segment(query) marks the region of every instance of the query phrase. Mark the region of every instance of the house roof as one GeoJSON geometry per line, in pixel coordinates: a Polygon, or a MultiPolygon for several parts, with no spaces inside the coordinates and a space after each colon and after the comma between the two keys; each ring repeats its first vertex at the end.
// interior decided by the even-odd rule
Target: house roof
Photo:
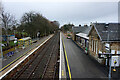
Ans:
{"type": "Polygon", "coordinates": [[[73,33],[77,33],[81,31],[80,28],[80,26],[73,26],[72,29],[73,33]]]}
{"type": "MultiPolygon", "coordinates": [[[[107,24],[103,23],[93,23],[93,27],[92,28],[94,27],[97,33],[101,40],[102,41],[120,41],[120,34],[119,36],[120,32],[120,23],[111,23],[107,24]]],[[[88,37],[90,33],[92,29],[91,29],[88,35],[88,37]]]]}
{"type": "Polygon", "coordinates": [[[73,33],[83,33],[88,34],[90,29],[90,26],[73,26],[72,29],[73,33]]]}

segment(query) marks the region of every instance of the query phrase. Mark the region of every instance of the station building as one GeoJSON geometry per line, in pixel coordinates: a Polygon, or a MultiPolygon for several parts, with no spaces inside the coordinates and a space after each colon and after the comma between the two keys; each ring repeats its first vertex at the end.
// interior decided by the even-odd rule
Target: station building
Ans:
{"type": "Polygon", "coordinates": [[[120,24],[118,23],[108,23],[110,24],[102,23],[93,23],[91,28],[88,34],[89,40],[89,54],[93,56],[99,63],[105,64],[106,60],[105,62],[105,59],[103,59],[99,58],[98,54],[101,53],[109,53],[116,54],[120,54],[120,24]]]}

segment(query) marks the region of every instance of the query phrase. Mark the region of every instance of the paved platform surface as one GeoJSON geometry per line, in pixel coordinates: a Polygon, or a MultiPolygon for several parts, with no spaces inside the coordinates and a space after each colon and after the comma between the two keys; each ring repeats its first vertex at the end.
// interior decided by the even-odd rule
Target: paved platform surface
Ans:
{"type": "Polygon", "coordinates": [[[45,36],[47,37],[44,37],[39,40],[35,43],[31,44],[33,45],[28,46],[24,49],[18,49],[18,52],[15,52],[13,56],[9,57],[5,57],[2,61],[0,59],[0,64],[2,64],[1,68],[5,67],[7,65],[17,58],[25,53],[36,46],[36,45],[40,44],[48,38],[50,36],[45,36]]]}
{"type": "Polygon", "coordinates": [[[63,49],[62,36],[61,38],[62,33],[60,33],[60,60],[59,73],[59,80],[65,79],[66,78],[66,74],[65,61],[64,50],[63,49]]]}
{"type": "MultiPolygon", "coordinates": [[[[38,45],[36,42],[36,45],[32,48],[26,52],[22,54],[22,56],[17,57],[17,58],[8,64],[3,68],[0,70],[0,79],[2,79],[4,77],[10,72],[14,69],[20,64],[29,56],[33,53],[35,52],[33,51],[35,51],[45,43],[54,35],[46,36],[49,37],[44,40],[43,38],[43,42],[39,42],[38,40],[38,45]]],[[[2,63],[2,62],[1,61],[1,63],[2,63]]]]}
{"type": "Polygon", "coordinates": [[[62,33],[62,37],[64,42],[65,48],[67,55],[69,66],[70,68],[71,78],[100,78],[100,80],[107,78],[107,74],[106,73],[108,72],[105,72],[103,67],[101,65],[97,63],[88,56],[90,55],[86,55],[83,50],[82,50],[78,47],[77,46],[71,39],[67,39],[62,33]]]}

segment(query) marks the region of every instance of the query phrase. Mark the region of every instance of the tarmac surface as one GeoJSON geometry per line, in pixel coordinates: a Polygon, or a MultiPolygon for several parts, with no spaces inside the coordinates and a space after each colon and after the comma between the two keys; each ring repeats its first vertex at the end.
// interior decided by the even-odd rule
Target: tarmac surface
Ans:
{"type": "Polygon", "coordinates": [[[92,79],[99,80],[97,79],[103,80],[105,79],[106,80],[108,73],[107,75],[107,71],[105,71],[103,66],[100,65],[97,61],[93,60],[90,56],[85,54],[85,52],[76,45],[71,39],[67,39],[64,35],[63,33],[62,36],[64,42],[65,48],[67,55],[69,66],[70,68],[71,78],[80,78],[89,79],[94,80],[92,79]]]}

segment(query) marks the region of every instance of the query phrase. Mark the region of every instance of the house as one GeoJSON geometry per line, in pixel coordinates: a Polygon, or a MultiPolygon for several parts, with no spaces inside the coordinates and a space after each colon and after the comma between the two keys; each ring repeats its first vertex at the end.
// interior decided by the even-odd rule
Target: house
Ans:
{"type": "Polygon", "coordinates": [[[119,36],[120,32],[120,23],[108,23],[110,24],[102,23],[93,23],[91,29],[88,34],[89,40],[89,54],[93,56],[98,62],[103,63],[105,64],[105,60],[104,59],[100,59],[98,56],[98,53],[108,53],[117,54],[119,53],[120,55],[120,34],[119,36]]]}
{"type": "Polygon", "coordinates": [[[91,28],[90,26],[83,26],[85,27],[80,27],[80,31],[81,29],[80,33],[76,34],[76,40],[82,49],[87,53],[88,52],[89,42],[89,37],[87,36],[91,28]]]}

